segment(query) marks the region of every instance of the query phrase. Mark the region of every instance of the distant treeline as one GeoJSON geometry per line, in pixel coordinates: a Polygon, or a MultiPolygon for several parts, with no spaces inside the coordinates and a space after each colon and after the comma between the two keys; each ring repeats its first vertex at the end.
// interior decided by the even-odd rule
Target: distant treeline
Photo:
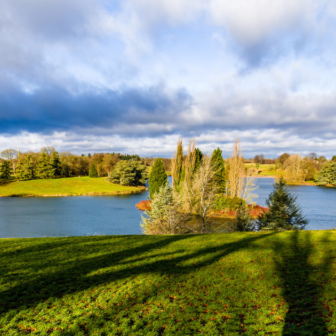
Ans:
{"type": "Polygon", "coordinates": [[[86,176],[89,172],[90,166],[94,164],[99,176],[108,176],[114,169],[117,163],[122,160],[128,160],[141,161],[139,155],[134,155],[115,153],[97,153],[85,155],[75,155],[69,152],[57,152],[54,147],[44,147],[38,152],[29,151],[22,153],[13,149],[8,149],[1,152],[0,164],[5,161],[8,165],[7,169],[19,179],[48,178],[59,177],[86,176]]]}

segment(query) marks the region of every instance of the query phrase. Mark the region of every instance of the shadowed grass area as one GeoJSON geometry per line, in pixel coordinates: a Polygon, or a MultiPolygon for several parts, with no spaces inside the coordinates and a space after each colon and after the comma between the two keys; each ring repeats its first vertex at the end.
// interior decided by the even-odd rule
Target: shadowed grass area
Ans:
{"type": "Polygon", "coordinates": [[[141,187],[138,188],[134,187],[128,187],[110,183],[104,178],[74,177],[72,178],[46,179],[11,182],[0,186],[0,196],[68,196],[91,195],[108,195],[139,192],[145,188],[141,187]]]}
{"type": "Polygon", "coordinates": [[[236,233],[232,234],[168,236],[115,236],[29,239],[0,239],[0,334],[7,335],[35,334],[46,335],[192,335],[201,333],[207,335],[323,335],[336,331],[336,326],[332,316],[335,307],[336,289],[334,280],[336,243],[336,233],[332,231],[269,233],[236,233]]]}

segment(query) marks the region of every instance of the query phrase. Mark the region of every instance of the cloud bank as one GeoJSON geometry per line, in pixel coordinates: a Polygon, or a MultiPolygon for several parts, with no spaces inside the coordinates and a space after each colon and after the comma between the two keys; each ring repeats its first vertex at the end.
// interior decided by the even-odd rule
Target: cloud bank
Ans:
{"type": "Polygon", "coordinates": [[[236,1],[202,0],[161,0],[130,0],[107,3],[101,0],[46,1],[3,0],[0,5],[0,149],[19,146],[24,150],[35,150],[44,145],[52,145],[61,150],[68,150],[78,153],[119,151],[144,155],[171,156],[178,137],[196,138],[201,149],[208,152],[219,145],[227,155],[235,138],[241,138],[247,157],[261,152],[274,158],[284,151],[306,153],[315,152],[329,156],[336,154],[336,85],[334,79],[335,29],[336,5],[329,1],[302,0],[292,1],[240,0],[236,1]]]}

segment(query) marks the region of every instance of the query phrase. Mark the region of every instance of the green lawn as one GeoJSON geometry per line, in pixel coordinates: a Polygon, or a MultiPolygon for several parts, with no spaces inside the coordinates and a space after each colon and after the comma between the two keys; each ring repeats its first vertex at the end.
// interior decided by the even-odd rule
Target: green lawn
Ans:
{"type": "Polygon", "coordinates": [[[305,232],[261,233],[173,236],[112,236],[28,239],[2,239],[0,259],[0,302],[0,334],[9,335],[35,334],[40,335],[167,335],[324,335],[336,332],[336,322],[334,318],[336,293],[335,263],[336,247],[336,231],[307,231],[305,232]]]}
{"type": "MultiPolygon", "coordinates": [[[[272,177],[276,175],[275,165],[273,164],[260,164],[258,168],[259,174],[254,174],[251,176],[268,176],[272,177]]],[[[246,163],[245,166],[248,169],[252,167],[256,169],[256,164],[254,163],[246,163]]]]}
{"type": "Polygon", "coordinates": [[[105,178],[74,177],[72,178],[67,178],[39,180],[18,181],[10,182],[7,184],[0,184],[0,196],[51,196],[82,195],[113,194],[133,192],[139,191],[139,188],[122,186],[108,182],[105,178]]]}

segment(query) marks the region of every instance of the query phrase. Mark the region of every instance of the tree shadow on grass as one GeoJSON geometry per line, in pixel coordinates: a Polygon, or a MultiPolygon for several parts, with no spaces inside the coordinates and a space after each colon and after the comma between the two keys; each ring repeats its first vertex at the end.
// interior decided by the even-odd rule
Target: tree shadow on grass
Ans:
{"type": "MultiPolygon", "coordinates": [[[[194,235],[156,237],[152,239],[143,236],[144,241],[149,240],[149,243],[119,251],[105,254],[101,256],[84,258],[66,263],[59,262],[59,271],[46,273],[42,271],[52,261],[47,259],[38,268],[32,265],[36,274],[27,273],[27,277],[21,279],[22,283],[0,292],[0,314],[4,314],[10,310],[18,311],[32,307],[51,298],[60,298],[64,295],[73,294],[100,285],[117,281],[147,273],[162,274],[188,274],[198,268],[209,265],[234,252],[242,249],[251,244],[274,233],[258,235],[248,235],[242,239],[237,240],[211,247],[200,248],[175,258],[167,259],[151,260],[156,257],[161,257],[160,249],[166,247],[170,244],[185,240],[192,239],[194,235]],[[181,263],[213,253],[214,256],[193,264],[182,266],[181,263]],[[101,274],[89,274],[112,266],[121,266],[121,269],[112,270],[101,274]],[[139,257],[143,261],[148,259],[147,264],[136,264],[139,257]],[[129,267],[127,267],[127,259],[137,257],[137,259],[129,261],[129,267]],[[151,255],[145,255],[153,250],[158,252],[151,255]]],[[[19,255],[23,258],[24,251],[19,255]]],[[[134,241],[139,243],[140,239],[134,241]]],[[[57,247],[52,244],[52,248],[57,247]]]]}
{"type": "Polygon", "coordinates": [[[8,180],[0,179],[0,187],[9,185],[10,184],[16,182],[16,180],[8,180]]]}
{"type": "MultiPolygon", "coordinates": [[[[321,261],[315,260],[317,251],[312,242],[310,232],[301,232],[295,231],[291,235],[289,240],[281,242],[277,241],[274,246],[276,270],[283,283],[282,288],[282,294],[288,305],[288,310],[286,314],[283,335],[328,335],[327,321],[330,316],[330,312],[321,301],[324,293],[324,283],[322,278],[329,279],[331,270],[331,266],[332,252],[330,248],[325,251],[321,261]]],[[[329,242],[328,237],[329,233],[325,233],[325,242],[329,242]]]]}

